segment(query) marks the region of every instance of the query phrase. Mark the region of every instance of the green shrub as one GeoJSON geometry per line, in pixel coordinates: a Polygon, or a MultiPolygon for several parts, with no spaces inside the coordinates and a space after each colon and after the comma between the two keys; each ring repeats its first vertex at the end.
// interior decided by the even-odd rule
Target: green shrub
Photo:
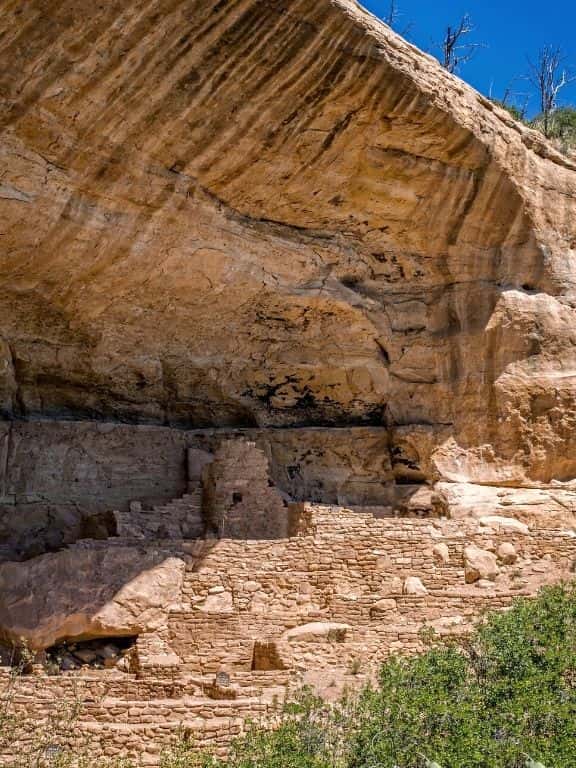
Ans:
{"type": "MultiPolygon", "coordinates": [[[[576,149],[576,108],[569,106],[556,109],[550,116],[548,129],[549,138],[560,144],[560,148],[567,152],[576,149]]],[[[544,131],[544,120],[543,116],[537,116],[530,124],[534,129],[544,131]]]]}
{"type": "Polygon", "coordinates": [[[465,647],[437,646],[419,658],[392,660],[383,666],[377,690],[364,692],[366,718],[358,726],[350,768],[359,768],[374,764],[387,768],[419,765],[417,755],[426,754],[445,768],[513,768],[526,765],[528,754],[558,768],[573,768],[576,764],[576,589],[572,586],[544,590],[536,600],[519,600],[509,612],[493,614],[478,629],[465,647]]]}
{"type": "Polygon", "coordinates": [[[349,739],[348,727],[354,720],[355,700],[345,698],[335,706],[327,704],[307,689],[303,689],[285,708],[275,729],[270,731],[253,726],[246,736],[233,745],[232,752],[226,765],[236,768],[337,768],[346,768],[349,739]]]}
{"type": "Polygon", "coordinates": [[[215,758],[208,754],[201,752],[195,747],[194,742],[186,737],[176,738],[176,742],[162,753],[160,763],[160,768],[217,768],[221,763],[215,758]]]}
{"type": "MultiPolygon", "coordinates": [[[[566,153],[576,150],[576,108],[569,106],[556,109],[548,117],[548,138],[554,142],[560,150],[566,153]]],[[[526,119],[524,112],[515,105],[496,99],[490,99],[493,103],[506,110],[515,120],[545,134],[545,121],[543,115],[539,115],[531,120],[526,119]]]]}

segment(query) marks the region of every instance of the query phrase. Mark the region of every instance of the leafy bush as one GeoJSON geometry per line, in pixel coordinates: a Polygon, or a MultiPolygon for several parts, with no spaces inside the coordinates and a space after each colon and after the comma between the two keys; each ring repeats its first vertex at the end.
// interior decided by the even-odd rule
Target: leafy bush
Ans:
{"type": "MultiPolygon", "coordinates": [[[[576,108],[570,107],[563,107],[554,111],[549,118],[549,137],[559,143],[562,149],[569,151],[576,148],[576,108]]],[[[538,116],[532,121],[531,126],[539,130],[543,130],[544,120],[542,116],[538,116]]]]}
{"type": "Polygon", "coordinates": [[[177,738],[176,742],[162,753],[160,763],[160,768],[217,768],[220,763],[217,759],[208,754],[202,753],[197,750],[193,742],[186,737],[177,738]]]}
{"type": "Polygon", "coordinates": [[[357,729],[350,768],[364,768],[369,765],[410,767],[426,764],[417,760],[419,755],[429,756],[445,768],[514,768],[527,765],[529,754],[556,768],[571,768],[576,765],[576,589],[572,586],[544,590],[536,601],[519,600],[509,612],[491,615],[465,647],[438,645],[421,657],[408,660],[396,658],[383,666],[377,690],[363,692],[365,717],[357,729]]]}

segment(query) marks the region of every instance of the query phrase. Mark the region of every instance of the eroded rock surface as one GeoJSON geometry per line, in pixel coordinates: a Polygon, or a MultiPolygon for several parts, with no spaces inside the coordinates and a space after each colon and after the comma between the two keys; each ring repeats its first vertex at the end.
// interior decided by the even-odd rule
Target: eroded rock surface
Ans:
{"type": "Polygon", "coordinates": [[[96,8],[85,0],[45,10],[40,0],[25,5],[6,7],[2,48],[2,226],[0,400],[5,416],[141,420],[194,426],[352,424],[427,427],[411,447],[415,460],[406,470],[465,482],[514,484],[571,480],[576,474],[574,376],[574,260],[576,256],[576,174],[570,161],[349,0],[243,0],[229,4],[213,0],[107,3],[96,8]]]}
{"type": "Polygon", "coordinates": [[[5,639],[17,644],[23,641],[32,649],[45,649],[65,639],[80,640],[102,637],[129,637],[161,630],[166,623],[169,609],[180,599],[185,562],[177,557],[167,557],[164,553],[119,547],[100,550],[75,549],[47,555],[24,563],[5,563],[0,566],[0,627],[5,639]]]}

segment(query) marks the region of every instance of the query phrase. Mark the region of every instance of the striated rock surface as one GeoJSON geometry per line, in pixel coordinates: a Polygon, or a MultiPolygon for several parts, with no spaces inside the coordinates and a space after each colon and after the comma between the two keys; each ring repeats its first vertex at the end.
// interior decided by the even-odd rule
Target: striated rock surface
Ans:
{"type": "Polygon", "coordinates": [[[514,488],[466,483],[453,483],[439,482],[435,488],[440,507],[454,519],[474,517],[489,524],[506,521],[506,518],[514,518],[522,523],[539,527],[551,527],[571,529],[576,528],[576,484],[554,484],[548,487],[514,488]]]}
{"type": "Polygon", "coordinates": [[[1,207],[0,407],[5,416],[136,420],[177,425],[342,425],[368,423],[391,427],[392,444],[413,454],[409,472],[452,481],[513,485],[571,480],[575,475],[575,343],[576,174],[572,162],[378,22],[351,0],[153,0],[93,5],[83,0],[52,5],[32,0],[24,6],[7,4],[2,18],[0,151],[2,164],[1,207]]]}

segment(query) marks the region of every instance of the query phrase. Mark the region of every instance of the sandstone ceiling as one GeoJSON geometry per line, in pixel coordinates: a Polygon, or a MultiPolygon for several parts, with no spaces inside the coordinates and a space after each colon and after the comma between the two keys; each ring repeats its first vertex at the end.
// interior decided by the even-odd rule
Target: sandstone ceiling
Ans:
{"type": "Polygon", "coordinates": [[[424,431],[439,476],[481,480],[486,465],[501,483],[570,480],[576,476],[576,166],[349,0],[25,0],[2,0],[0,27],[0,406],[4,418],[102,419],[193,426],[278,426],[376,424],[424,431]]]}

